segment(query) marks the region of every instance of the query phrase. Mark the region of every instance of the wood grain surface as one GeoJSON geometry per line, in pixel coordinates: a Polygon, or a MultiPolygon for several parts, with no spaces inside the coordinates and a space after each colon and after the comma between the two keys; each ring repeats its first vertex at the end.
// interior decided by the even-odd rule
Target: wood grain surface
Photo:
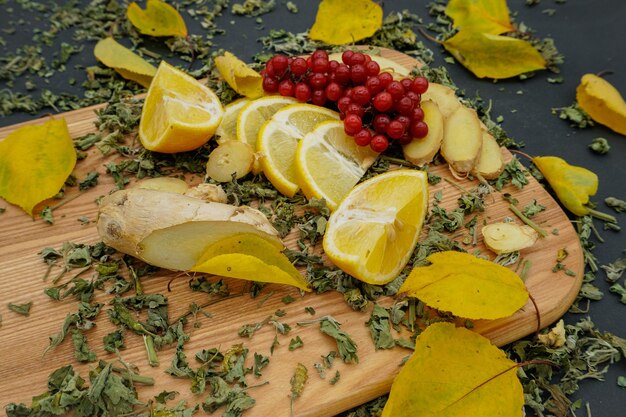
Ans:
{"type": "MultiPolygon", "coordinates": [[[[186,326],[192,337],[185,347],[191,366],[196,368],[193,357],[198,350],[214,347],[224,350],[235,344],[243,343],[249,350],[247,365],[252,367],[253,351],[268,356],[275,334],[273,326],[265,326],[250,339],[238,337],[237,331],[242,324],[259,322],[281,307],[287,314],[281,319],[293,328],[287,335],[278,335],[280,343],[260,378],[248,375],[248,386],[268,381],[266,385],[250,389],[249,394],[258,402],[245,416],[290,416],[290,380],[297,364],[302,363],[308,368],[309,379],[302,396],[294,404],[294,416],[331,416],[383,394],[388,391],[402,361],[410,352],[403,348],[375,351],[366,325],[372,305],[364,312],[354,312],[337,292],[301,295],[295,288],[269,284],[255,300],[247,294],[207,307],[213,318],[198,315],[199,327],[186,326]],[[337,359],[325,379],[320,378],[312,365],[336,348],[332,339],[320,333],[318,325],[298,326],[297,322],[318,318],[331,314],[358,344],[359,363],[346,365],[337,359]],[[289,341],[297,336],[303,340],[305,346],[294,351],[288,351],[289,341]],[[333,386],[329,382],[337,370],[342,374],[339,382],[333,386]],[[297,300],[286,306],[280,299],[289,294],[297,300]],[[316,313],[313,317],[305,311],[305,307],[313,307],[316,313]]],[[[19,209],[1,200],[0,205],[7,210],[0,217],[0,312],[2,319],[0,330],[0,407],[12,402],[30,403],[31,397],[45,391],[48,374],[61,366],[72,363],[84,378],[92,364],[78,364],[73,357],[73,348],[69,340],[42,356],[50,336],[59,331],[66,314],[77,310],[75,300],[52,301],[42,291],[51,284],[42,281],[47,267],[38,254],[44,247],[60,248],[63,242],[92,243],[99,241],[95,226],[97,209],[96,198],[110,192],[114,187],[111,177],[105,174],[104,164],[108,161],[95,150],[77,164],[75,175],[80,179],[93,169],[101,173],[98,186],[79,194],[75,189],[67,193],[65,203],[55,211],[55,224],[51,226],[38,219],[32,219],[19,209]],[[33,301],[30,317],[20,316],[8,310],[7,303],[23,303],[33,301]],[[90,220],[85,224],[77,219],[84,216],[90,220]]],[[[558,234],[550,233],[521,255],[532,263],[526,283],[539,308],[542,328],[553,323],[565,313],[577,295],[583,275],[583,257],[578,238],[566,215],[544,189],[530,176],[530,184],[522,190],[509,187],[502,191],[512,193],[522,207],[534,199],[548,207],[532,219],[548,231],[558,230],[558,234]],[[570,253],[564,265],[577,273],[575,277],[552,272],[557,253],[563,247],[570,253]]],[[[160,366],[152,368],[148,365],[142,339],[128,333],[123,359],[138,366],[140,373],[155,377],[156,385],[138,388],[140,399],[145,401],[164,390],[175,390],[194,404],[201,403],[206,395],[191,395],[189,380],[174,378],[164,373],[174,355],[175,345],[159,352],[160,366]]],[[[188,287],[188,275],[166,271],[143,280],[146,293],[160,293],[168,295],[171,320],[186,312],[191,302],[202,303],[207,301],[207,294],[192,292],[188,287]]],[[[475,322],[475,330],[500,345],[514,341],[535,331],[538,327],[535,309],[530,302],[512,317],[493,321],[480,320],[475,322]]],[[[64,113],[72,138],[94,131],[95,111],[102,105],[64,113]]],[[[116,356],[102,351],[102,337],[115,329],[102,310],[95,327],[86,333],[91,346],[101,359],[114,360],[116,356]]],[[[500,221],[513,215],[499,193],[486,197],[488,208],[480,214],[479,223],[500,221]]],[[[442,207],[453,208],[461,192],[457,186],[443,181],[430,188],[430,197],[440,190],[443,194],[442,207]]],[[[430,171],[468,190],[477,185],[474,181],[453,179],[446,166],[433,166],[430,171]]],[[[416,65],[411,57],[385,49],[381,54],[407,66],[416,65]]],[[[0,141],[20,125],[42,123],[43,119],[0,129],[0,141]]],[[[226,279],[232,292],[236,293],[243,285],[241,281],[226,279]]],[[[477,249],[489,254],[480,241],[476,247],[465,247],[470,251],[477,249]]],[[[295,247],[295,231],[286,241],[287,246],[295,247]]],[[[202,182],[201,177],[189,177],[190,185],[202,182]]],[[[111,298],[99,293],[97,300],[105,303],[111,298]]],[[[393,299],[381,298],[380,304],[392,305],[393,299]]],[[[505,156],[510,159],[510,153],[503,149],[505,156]]]]}

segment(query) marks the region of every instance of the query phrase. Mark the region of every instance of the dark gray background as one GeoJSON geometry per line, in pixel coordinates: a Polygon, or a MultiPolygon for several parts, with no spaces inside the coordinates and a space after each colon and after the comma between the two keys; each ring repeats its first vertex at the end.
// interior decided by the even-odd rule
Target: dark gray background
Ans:
{"type": "MultiPolygon", "coordinates": [[[[525,143],[524,152],[533,155],[553,155],[562,157],[570,163],[588,168],[597,173],[600,180],[599,190],[593,200],[601,211],[612,212],[602,201],[610,195],[626,200],[626,163],[626,138],[600,125],[582,130],[574,128],[551,113],[551,108],[571,105],[575,98],[575,89],[584,73],[611,72],[605,77],[626,97],[626,34],[623,29],[626,18],[626,2],[622,0],[568,0],[563,3],[552,0],[543,0],[534,7],[527,7],[524,0],[509,0],[509,7],[518,22],[523,22],[536,31],[537,37],[553,37],[559,51],[565,55],[565,63],[561,66],[562,84],[549,84],[546,79],[556,75],[545,71],[526,81],[509,80],[496,83],[476,78],[461,66],[446,64],[457,84],[471,97],[478,92],[486,101],[492,100],[492,117],[503,115],[503,126],[512,137],[525,143]],[[596,136],[608,139],[612,150],[606,155],[598,155],[588,150],[588,145],[596,136]],[[546,9],[555,9],[551,16],[546,9]]],[[[214,39],[216,46],[227,49],[247,61],[262,49],[256,38],[272,29],[284,29],[295,32],[304,32],[313,24],[318,1],[295,0],[300,12],[294,15],[287,12],[283,0],[278,0],[275,12],[262,16],[263,24],[256,23],[254,18],[236,17],[226,10],[217,25],[227,31],[214,39]]],[[[626,360],[611,367],[605,382],[584,381],[576,397],[590,403],[593,417],[626,416],[626,390],[616,385],[618,375],[626,376],[626,360]]],[[[33,30],[49,27],[45,17],[23,10],[12,0],[0,1],[0,8],[14,7],[9,19],[1,17],[0,30],[15,27],[15,34],[0,33],[6,42],[0,49],[2,55],[11,53],[19,46],[32,43],[33,30]],[[22,24],[13,24],[19,19],[25,20],[22,24]]],[[[597,275],[596,284],[606,294],[602,301],[592,303],[589,315],[599,328],[626,338],[626,305],[619,303],[618,297],[609,293],[604,274],[601,270],[597,275]]],[[[73,69],[76,64],[87,66],[97,64],[92,54],[93,43],[86,43],[83,52],[70,58],[67,71],[43,81],[30,77],[39,87],[47,88],[58,94],[64,92],[81,95],[81,88],[68,85],[68,78],[75,77],[78,87],[85,78],[84,70],[73,69]]],[[[599,243],[595,252],[600,264],[606,264],[626,255],[626,232],[602,231],[602,222],[595,222],[606,242],[599,243]]],[[[430,22],[425,1],[394,0],[382,2],[385,14],[407,8],[430,22]]],[[[44,108],[38,115],[14,114],[0,119],[0,127],[27,120],[52,111],[44,108]]],[[[447,54],[435,43],[422,39],[435,52],[436,62],[432,65],[442,65],[447,54]]],[[[190,33],[203,34],[203,30],[196,21],[184,14],[190,33]]],[[[12,90],[26,92],[23,77],[16,80],[12,90]]],[[[43,55],[50,60],[59,47],[44,47],[43,55]]],[[[566,320],[573,323],[583,315],[567,315],[566,320]]],[[[70,39],[71,33],[61,33],[59,40],[70,39]]],[[[579,410],[578,416],[587,416],[585,410],[579,410]]],[[[624,227],[623,214],[617,214],[624,227]]],[[[0,89],[6,86],[0,81],[0,89]]]]}

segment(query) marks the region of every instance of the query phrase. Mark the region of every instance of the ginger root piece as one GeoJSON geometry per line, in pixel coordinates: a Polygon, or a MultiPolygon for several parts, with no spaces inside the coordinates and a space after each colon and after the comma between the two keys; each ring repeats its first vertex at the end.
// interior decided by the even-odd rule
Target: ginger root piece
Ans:
{"type": "Polygon", "coordinates": [[[178,178],[168,177],[156,177],[143,180],[137,183],[138,188],[151,190],[171,192],[180,194],[184,194],[189,188],[189,185],[183,180],[178,178]]]}
{"type": "Polygon", "coordinates": [[[213,184],[203,183],[198,185],[187,190],[184,195],[202,200],[208,202],[227,203],[227,196],[221,186],[213,184]]]}
{"type": "Polygon", "coordinates": [[[482,144],[481,151],[473,171],[481,176],[485,179],[489,180],[498,178],[504,169],[505,164],[500,147],[494,137],[490,133],[483,129],[482,136],[482,144]]]}
{"type": "Polygon", "coordinates": [[[213,150],[209,156],[206,167],[207,176],[219,182],[230,182],[234,178],[239,179],[246,175],[252,170],[255,159],[254,150],[250,144],[240,141],[231,140],[223,143],[213,150]]]}
{"type": "Polygon", "coordinates": [[[134,188],[115,192],[102,200],[97,219],[97,230],[104,243],[122,252],[138,258],[150,264],[168,269],[185,271],[192,268],[208,246],[218,240],[235,234],[246,233],[257,234],[270,242],[281,251],[284,247],[277,232],[265,216],[259,211],[246,206],[236,206],[213,202],[208,202],[188,196],[166,192],[134,188]]]}
{"type": "Polygon", "coordinates": [[[421,102],[421,107],[424,112],[424,121],[428,126],[428,133],[425,138],[418,139],[414,139],[408,144],[402,146],[403,150],[404,158],[408,161],[416,165],[423,165],[432,162],[440,148],[444,132],[444,121],[443,116],[438,106],[435,102],[429,100],[421,102]]]}
{"type": "Polygon", "coordinates": [[[480,154],[482,143],[482,130],[480,124],[480,120],[474,110],[464,106],[461,106],[446,118],[444,116],[444,127],[443,138],[441,146],[441,154],[455,172],[463,174],[471,172],[480,154]]]}
{"type": "Polygon", "coordinates": [[[422,102],[427,100],[431,100],[435,102],[443,116],[445,120],[460,107],[463,106],[456,95],[454,90],[446,86],[436,83],[429,83],[428,89],[421,97],[422,102]]]}
{"type": "Polygon", "coordinates": [[[518,251],[532,246],[538,238],[538,233],[532,228],[526,225],[521,226],[517,224],[509,222],[499,222],[484,226],[481,231],[483,236],[485,245],[494,252],[499,255],[518,251]]]}

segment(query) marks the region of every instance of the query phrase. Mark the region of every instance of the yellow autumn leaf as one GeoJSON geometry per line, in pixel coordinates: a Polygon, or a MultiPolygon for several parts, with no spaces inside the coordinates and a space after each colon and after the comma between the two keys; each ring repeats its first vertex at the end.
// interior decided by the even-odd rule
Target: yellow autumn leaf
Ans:
{"type": "Polygon", "coordinates": [[[464,328],[458,328],[450,323],[436,323],[431,325],[417,337],[414,352],[402,368],[394,380],[388,400],[381,417],[462,417],[473,416],[506,417],[522,417],[524,399],[522,386],[517,376],[517,364],[506,357],[505,353],[492,344],[487,338],[464,328]]]}
{"type": "Polygon", "coordinates": [[[372,36],[382,25],[383,12],[381,6],[370,0],[322,0],[319,6],[314,24],[311,28],[309,34],[310,39],[324,42],[328,44],[337,45],[352,43],[372,36]]]}
{"type": "Polygon", "coordinates": [[[552,156],[540,156],[532,159],[533,162],[541,172],[556,194],[560,202],[564,206],[571,212],[579,216],[583,216],[589,213],[589,209],[585,206],[589,201],[589,197],[596,194],[598,187],[598,178],[596,174],[591,171],[581,167],[571,165],[561,158],[552,156]]]}
{"type": "Polygon", "coordinates": [[[510,316],[527,303],[528,293],[522,280],[511,270],[493,262],[481,259],[469,254],[453,251],[445,251],[430,255],[427,259],[432,265],[414,268],[399,290],[419,299],[428,305],[442,311],[447,311],[458,316],[471,319],[495,319],[510,316]]]}
{"type": "Polygon", "coordinates": [[[127,11],[127,17],[133,25],[141,34],[159,37],[160,36],[174,36],[183,37],[187,36],[187,28],[182,17],[176,9],[161,0],[147,0],[146,9],[142,9],[134,2],[129,5],[127,11]]]}
{"type": "Polygon", "coordinates": [[[460,63],[481,79],[485,77],[496,79],[510,78],[521,74],[546,68],[546,63],[541,54],[527,41],[504,36],[461,30],[454,36],[444,41],[443,45],[460,63]]]}
{"type": "Polygon", "coordinates": [[[227,237],[216,242],[207,248],[191,271],[208,273],[228,277],[256,281],[292,285],[310,292],[308,284],[284,254],[279,251],[275,245],[255,234],[244,233],[227,237]]]}
{"type": "Polygon", "coordinates": [[[446,15],[453,19],[453,27],[480,33],[487,33],[497,35],[515,30],[510,21],[509,11],[505,0],[450,0],[445,10],[446,15]]]}
{"type": "Polygon", "coordinates": [[[125,78],[134,81],[147,88],[158,69],[130,50],[117,42],[112,37],[108,37],[99,41],[94,48],[94,54],[97,59],[105,65],[113,69],[125,78]]]}
{"type": "Polygon", "coordinates": [[[262,85],[263,80],[260,74],[247,66],[245,62],[242,61],[230,52],[225,52],[224,55],[215,58],[215,64],[221,75],[230,86],[238,93],[246,97],[254,99],[262,96],[264,92],[262,85]]]}
{"type": "Polygon", "coordinates": [[[620,93],[614,86],[604,79],[593,74],[584,74],[576,91],[576,99],[581,108],[590,115],[593,120],[606,126],[618,133],[626,136],[626,103],[620,93]]]}
{"type": "Polygon", "coordinates": [[[14,131],[0,142],[0,196],[10,203],[17,205],[30,215],[37,204],[57,194],[75,167],[77,156],[64,118],[51,120],[42,124],[22,127],[14,131]]]}

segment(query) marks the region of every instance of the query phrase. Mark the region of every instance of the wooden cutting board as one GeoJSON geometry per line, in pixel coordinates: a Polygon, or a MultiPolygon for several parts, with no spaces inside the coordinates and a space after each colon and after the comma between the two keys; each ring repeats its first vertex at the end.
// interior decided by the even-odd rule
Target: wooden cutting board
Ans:
{"type": "MultiPolygon", "coordinates": [[[[286,286],[268,285],[255,300],[248,295],[223,301],[206,309],[213,315],[210,319],[199,314],[200,328],[187,327],[192,336],[185,349],[192,367],[197,367],[192,357],[198,350],[214,347],[224,350],[234,344],[243,343],[249,350],[247,365],[252,366],[254,352],[269,356],[275,332],[272,326],[265,326],[250,339],[238,337],[237,331],[242,324],[259,322],[281,307],[287,314],[281,319],[292,327],[290,334],[278,336],[280,343],[260,378],[248,375],[248,386],[268,381],[266,385],[250,389],[249,394],[258,402],[245,416],[290,416],[290,379],[298,362],[308,367],[309,379],[302,396],[294,405],[294,416],[331,416],[388,392],[402,361],[410,352],[403,348],[375,351],[365,322],[369,319],[371,304],[365,312],[353,311],[336,292],[301,297],[297,290],[286,286]],[[337,359],[325,379],[320,378],[312,365],[336,348],[332,339],[320,333],[318,326],[297,326],[297,322],[317,318],[331,314],[357,343],[359,363],[347,365],[337,359]],[[288,351],[289,341],[297,336],[303,340],[305,346],[294,351],[288,351]],[[286,306],[280,299],[289,294],[297,300],[286,306]],[[328,382],[340,370],[341,378],[334,387],[328,382]],[[313,317],[305,311],[305,307],[313,307],[316,313],[313,317]]],[[[73,190],[68,193],[63,206],[55,210],[55,224],[51,226],[38,219],[32,219],[19,209],[0,199],[0,206],[7,210],[0,217],[0,313],[2,317],[0,332],[0,407],[12,402],[30,403],[31,397],[45,391],[48,374],[61,366],[72,363],[84,378],[92,365],[77,364],[73,357],[73,348],[68,340],[42,357],[49,336],[59,331],[66,314],[76,311],[76,302],[68,300],[61,302],[51,301],[42,291],[51,284],[41,281],[47,268],[37,253],[44,247],[60,248],[63,242],[92,243],[99,241],[94,222],[97,211],[96,198],[110,192],[114,186],[111,176],[105,174],[104,165],[107,161],[95,150],[76,166],[75,175],[80,179],[93,169],[101,173],[98,186],[80,194],[73,190]],[[34,301],[29,318],[8,311],[7,303],[23,303],[34,301]],[[84,224],[77,219],[85,215],[91,222],[84,224]]],[[[526,283],[539,308],[542,328],[553,323],[565,313],[577,295],[583,276],[583,256],[577,235],[566,215],[540,184],[530,177],[530,184],[521,191],[511,187],[502,191],[515,195],[521,207],[535,199],[548,208],[533,219],[548,231],[558,230],[523,252],[523,257],[532,263],[526,283]],[[563,247],[570,253],[564,264],[576,273],[576,277],[552,272],[558,252],[563,247]]],[[[121,357],[139,367],[139,373],[155,377],[156,385],[139,388],[139,397],[145,401],[164,390],[175,390],[194,404],[202,402],[206,395],[195,396],[189,391],[190,380],[172,378],[163,371],[169,366],[175,346],[159,351],[160,367],[152,368],[148,365],[142,339],[129,334],[121,357]]],[[[145,292],[167,294],[170,305],[170,318],[175,318],[186,312],[192,300],[201,305],[206,299],[206,294],[190,292],[185,274],[163,271],[144,280],[145,292]]],[[[537,330],[536,310],[530,302],[512,317],[495,321],[476,320],[474,329],[499,345],[510,343],[537,330]]],[[[473,181],[453,179],[446,166],[434,166],[430,172],[453,181],[457,186],[444,181],[430,188],[431,199],[438,190],[443,193],[442,207],[453,208],[461,192],[457,185],[467,190],[477,185],[473,181]]],[[[63,114],[73,138],[94,131],[95,111],[103,106],[94,106],[63,114]]],[[[115,356],[102,351],[102,337],[114,329],[102,311],[95,327],[87,332],[88,340],[100,359],[115,360],[115,356]]],[[[496,222],[514,216],[500,195],[496,193],[486,199],[488,206],[478,221],[496,222]]],[[[383,50],[382,55],[408,67],[417,64],[412,58],[394,51],[383,50]]],[[[0,140],[20,126],[40,123],[45,120],[33,121],[0,129],[0,140]]],[[[233,294],[242,286],[241,281],[227,280],[233,294]]],[[[479,240],[478,246],[466,248],[489,253],[479,240]]],[[[286,241],[287,246],[295,247],[295,238],[291,235],[286,241]]],[[[190,177],[190,185],[202,182],[200,177],[190,177]]],[[[392,299],[382,298],[380,304],[391,305],[392,299]]],[[[106,302],[107,298],[100,294],[98,300],[106,302]]],[[[503,149],[506,159],[512,155],[503,149]]]]}

